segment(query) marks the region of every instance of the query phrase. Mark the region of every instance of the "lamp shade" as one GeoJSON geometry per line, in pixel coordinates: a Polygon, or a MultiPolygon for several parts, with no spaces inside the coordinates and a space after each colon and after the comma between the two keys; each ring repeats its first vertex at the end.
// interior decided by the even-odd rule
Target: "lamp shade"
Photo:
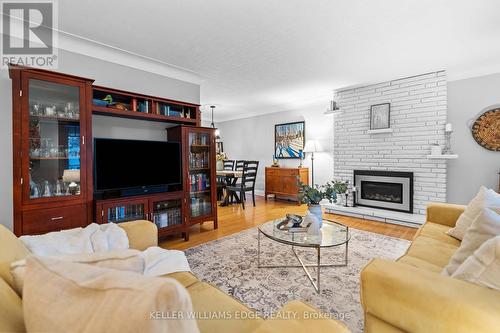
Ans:
{"type": "Polygon", "coordinates": [[[80,170],[69,169],[65,169],[63,173],[63,177],[62,178],[64,182],[80,182],[80,170]]]}
{"type": "Polygon", "coordinates": [[[316,140],[308,140],[306,143],[303,151],[309,153],[319,152],[323,151],[323,149],[320,143],[316,140]]]}

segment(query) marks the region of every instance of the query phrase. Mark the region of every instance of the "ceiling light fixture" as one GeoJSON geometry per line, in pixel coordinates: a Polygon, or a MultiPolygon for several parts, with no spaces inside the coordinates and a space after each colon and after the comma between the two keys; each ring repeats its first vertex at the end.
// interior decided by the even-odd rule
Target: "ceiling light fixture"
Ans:
{"type": "Polygon", "coordinates": [[[210,126],[215,129],[216,140],[219,140],[220,138],[220,134],[219,130],[215,128],[214,119],[214,113],[215,105],[212,105],[210,106],[211,110],[211,122],[210,126]]]}

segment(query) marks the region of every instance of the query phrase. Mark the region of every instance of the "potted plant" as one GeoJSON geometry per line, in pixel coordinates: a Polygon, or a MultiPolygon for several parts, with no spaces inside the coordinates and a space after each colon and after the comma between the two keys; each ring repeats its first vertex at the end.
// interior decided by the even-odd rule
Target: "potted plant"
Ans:
{"type": "Polygon", "coordinates": [[[333,182],[333,191],[334,189],[335,193],[340,194],[344,205],[345,206],[347,207],[347,194],[349,183],[348,181],[337,180],[333,182]]]}
{"type": "Polygon", "coordinates": [[[301,202],[308,205],[308,209],[310,213],[316,216],[321,226],[322,220],[322,212],[320,202],[324,199],[328,200],[331,204],[337,201],[337,195],[332,184],[328,182],[324,185],[316,185],[312,186],[306,185],[299,181],[298,183],[299,187],[299,198],[301,202]]]}

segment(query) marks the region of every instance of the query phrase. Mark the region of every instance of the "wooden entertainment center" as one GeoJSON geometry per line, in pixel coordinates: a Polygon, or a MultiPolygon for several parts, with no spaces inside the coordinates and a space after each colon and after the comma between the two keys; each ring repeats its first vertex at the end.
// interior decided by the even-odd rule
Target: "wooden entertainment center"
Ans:
{"type": "MultiPolygon", "coordinates": [[[[217,229],[215,158],[215,129],[200,127],[200,105],[93,85],[92,79],[43,70],[11,65],[9,70],[12,86],[13,116],[13,171],[14,231],[16,235],[36,234],[84,226],[93,223],[118,223],[138,219],[146,219],[157,225],[160,237],[170,234],[182,234],[187,241],[189,237],[189,228],[194,224],[212,221],[217,229]],[[182,184],[173,191],[155,194],[94,200],[92,132],[92,114],[169,123],[175,127],[168,127],[165,135],[168,140],[180,143],[182,152],[182,184]]],[[[148,172],[146,160],[144,169],[139,172],[148,172]]]]}

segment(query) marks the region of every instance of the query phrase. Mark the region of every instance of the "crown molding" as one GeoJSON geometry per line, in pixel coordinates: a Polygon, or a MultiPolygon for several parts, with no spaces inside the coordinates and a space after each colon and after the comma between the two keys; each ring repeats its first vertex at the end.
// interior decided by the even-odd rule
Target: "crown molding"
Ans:
{"type": "MultiPolygon", "coordinates": [[[[45,26],[55,32],[55,47],[71,52],[102,60],[111,62],[153,73],[163,76],[191,83],[200,85],[202,81],[201,77],[197,72],[178,66],[167,63],[160,60],[103,43],[61,30],[45,26]]],[[[17,29],[22,29],[23,20],[17,17],[8,15],[0,11],[0,15],[11,17],[11,24],[18,26],[17,29]]]]}
{"type": "Polygon", "coordinates": [[[201,76],[196,72],[152,58],[99,42],[59,30],[58,32],[59,38],[58,48],[71,52],[80,54],[98,59],[115,63],[179,80],[188,82],[199,85],[202,81],[201,76]]]}

